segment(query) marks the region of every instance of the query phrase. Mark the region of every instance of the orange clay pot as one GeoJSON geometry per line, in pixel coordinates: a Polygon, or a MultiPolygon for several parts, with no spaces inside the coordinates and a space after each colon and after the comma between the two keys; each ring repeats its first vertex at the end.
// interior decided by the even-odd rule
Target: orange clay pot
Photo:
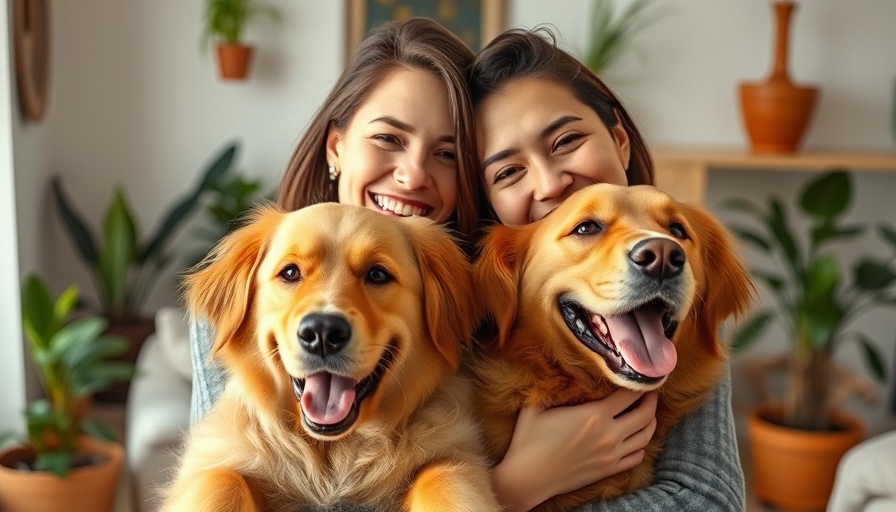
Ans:
{"type": "Polygon", "coordinates": [[[216,48],[218,60],[220,76],[224,79],[231,80],[243,80],[247,77],[253,54],[254,48],[250,46],[239,44],[218,44],[216,48]]]}
{"type": "Polygon", "coordinates": [[[783,406],[759,406],[750,414],[748,425],[756,495],[761,502],[773,505],[783,511],[803,512],[824,511],[832,489],[838,462],[846,451],[864,439],[865,433],[864,425],[857,419],[844,413],[833,413],[831,422],[841,428],[837,431],[827,432],[807,431],[785,427],[778,424],[783,416],[783,406]]]}
{"type": "Polygon", "coordinates": [[[82,512],[111,512],[114,503],[123,460],[123,447],[117,443],[110,443],[87,437],[81,437],[78,442],[79,450],[91,454],[100,454],[106,462],[101,464],[76,468],[72,470],[62,479],[45,472],[36,472],[11,469],[8,465],[31,457],[32,452],[26,448],[16,447],[0,452],[0,510],[11,512],[61,511],[66,510],[82,512]]]}
{"type": "Polygon", "coordinates": [[[777,27],[774,68],[767,81],[760,83],[741,83],[740,88],[740,105],[746,129],[754,152],[765,153],[791,153],[796,151],[799,146],[813,113],[819,89],[811,86],[798,86],[790,80],[788,72],[788,43],[790,19],[795,6],[793,2],[774,2],[774,9],[777,27]]]}

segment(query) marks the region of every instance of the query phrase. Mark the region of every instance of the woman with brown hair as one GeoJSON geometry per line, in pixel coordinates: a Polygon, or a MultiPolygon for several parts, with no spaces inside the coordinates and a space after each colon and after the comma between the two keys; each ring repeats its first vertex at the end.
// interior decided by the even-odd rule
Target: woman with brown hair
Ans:
{"type": "MultiPolygon", "coordinates": [[[[291,211],[316,203],[335,202],[364,206],[389,216],[423,216],[449,225],[466,238],[478,224],[475,204],[476,168],[473,133],[474,123],[464,72],[475,54],[457,37],[433,20],[416,18],[402,22],[388,23],[374,30],[361,44],[298,143],[281,182],[277,197],[278,206],[291,211]]],[[[191,415],[193,422],[204,415],[220,395],[227,377],[209,359],[213,336],[207,324],[195,318],[190,328],[193,375],[191,415]]]]}
{"type": "MultiPolygon", "coordinates": [[[[468,75],[476,114],[482,200],[491,206],[482,220],[520,226],[543,218],[574,192],[590,184],[603,182],[621,185],[653,184],[653,166],[645,143],[627,111],[609,88],[574,57],[557,47],[553,34],[545,28],[533,30],[510,30],[497,37],[478,55],[468,75]]],[[[657,397],[653,392],[640,399],[636,392],[621,390],[604,399],[579,405],[544,409],[524,409],[519,416],[509,450],[493,472],[494,487],[506,510],[527,510],[553,496],[569,492],[637,465],[643,458],[643,448],[654,432],[657,397]]],[[[743,511],[745,506],[744,481],[736,444],[730,400],[730,378],[728,374],[708,402],[685,418],[670,433],[655,470],[655,483],[650,487],[611,501],[585,506],[579,510],[624,511],[665,510],[688,511],[743,511]]]]}

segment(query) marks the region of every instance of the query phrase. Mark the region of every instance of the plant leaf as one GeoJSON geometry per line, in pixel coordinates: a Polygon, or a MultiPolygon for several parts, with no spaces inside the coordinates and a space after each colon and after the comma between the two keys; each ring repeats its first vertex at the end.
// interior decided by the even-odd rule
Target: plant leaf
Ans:
{"type": "Polygon", "coordinates": [[[771,245],[767,239],[757,232],[749,228],[733,225],[728,228],[737,238],[749,243],[755,247],[762,250],[767,253],[771,253],[772,249],[771,245]]]}
{"type": "Polygon", "coordinates": [[[744,349],[758,339],[768,324],[775,316],[772,310],[763,310],[756,313],[746,320],[737,330],[732,338],[731,347],[732,351],[737,352],[744,349]]]}
{"type": "Polygon", "coordinates": [[[46,452],[38,453],[36,457],[36,466],[41,469],[49,472],[61,479],[67,474],[71,467],[72,459],[72,453],[64,451],[46,452]]]}
{"type": "Polygon", "coordinates": [[[857,341],[862,349],[865,364],[870,368],[872,373],[880,383],[886,383],[886,370],[879,352],[873,342],[867,337],[861,333],[857,332],[855,334],[857,341]]]}
{"type": "Polygon", "coordinates": [[[90,419],[86,419],[82,421],[82,428],[83,432],[92,437],[112,442],[116,442],[118,441],[117,437],[113,431],[104,425],[90,419]]]}
{"type": "Polygon", "coordinates": [[[137,261],[138,231],[124,192],[119,187],[114,194],[112,202],[107,211],[104,222],[104,236],[105,244],[100,255],[98,270],[105,290],[104,311],[115,319],[120,319],[127,315],[126,299],[129,287],[129,272],[131,265],[137,261]]]}
{"type": "MultiPolygon", "coordinates": [[[[880,236],[890,245],[894,248],[896,248],[896,229],[887,224],[882,223],[878,225],[878,231],[880,236]]],[[[896,109],[893,110],[896,111],[896,109]]]]}
{"type": "Polygon", "coordinates": [[[864,291],[877,291],[886,288],[896,280],[896,274],[890,268],[887,262],[883,261],[876,261],[870,258],[865,258],[857,263],[853,269],[855,286],[864,291]]]}
{"type": "Polygon", "coordinates": [[[811,216],[821,220],[827,222],[845,212],[851,201],[852,191],[850,174],[845,170],[839,169],[828,172],[809,182],[801,193],[799,203],[803,211],[811,216]]]}
{"type": "Polygon", "coordinates": [[[95,238],[80,215],[73,208],[67,198],[63,190],[60,176],[53,176],[51,183],[53,193],[60,215],[70,237],[79,251],[80,255],[90,267],[94,267],[98,259],[98,255],[96,247],[95,238]]]}
{"type": "Polygon", "coordinates": [[[22,294],[22,301],[23,323],[26,335],[33,347],[44,350],[48,348],[50,337],[59,329],[60,324],[54,314],[55,302],[46,284],[37,275],[31,274],[26,280],[22,294]]]}
{"type": "Polygon", "coordinates": [[[766,224],[778,242],[784,254],[785,260],[793,271],[795,277],[801,279],[803,275],[803,271],[801,258],[801,252],[799,246],[790,226],[784,207],[780,200],[773,197],[770,201],[770,212],[766,219],[766,224]]]}

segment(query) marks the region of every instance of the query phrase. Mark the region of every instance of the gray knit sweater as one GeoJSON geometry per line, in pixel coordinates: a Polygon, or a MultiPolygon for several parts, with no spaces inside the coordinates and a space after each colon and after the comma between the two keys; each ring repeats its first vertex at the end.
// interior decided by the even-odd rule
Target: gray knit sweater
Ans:
{"type": "MultiPolygon", "coordinates": [[[[707,403],[686,417],[670,431],[666,445],[658,460],[654,484],[633,494],[609,501],[589,504],[578,508],[577,512],[615,511],[646,512],[652,511],[703,512],[741,512],[745,510],[745,495],[744,478],[737,447],[731,405],[730,371],[707,403]]],[[[203,323],[191,322],[190,332],[193,373],[191,420],[195,421],[205,415],[223,390],[226,378],[222,369],[209,363],[209,353],[213,337],[209,327],[203,323]]]]}

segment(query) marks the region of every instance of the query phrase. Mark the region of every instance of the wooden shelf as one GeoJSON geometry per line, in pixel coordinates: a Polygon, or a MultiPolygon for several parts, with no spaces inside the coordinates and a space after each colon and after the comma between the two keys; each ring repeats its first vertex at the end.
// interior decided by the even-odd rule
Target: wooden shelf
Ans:
{"type": "Polygon", "coordinates": [[[793,154],[756,154],[743,149],[692,147],[655,148],[652,155],[655,165],[657,187],[681,201],[703,203],[705,196],[707,175],[709,171],[756,169],[775,171],[822,171],[837,167],[843,167],[858,171],[883,172],[896,173],[896,152],[861,150],[842,150],[806,151],[793,154]]]}

